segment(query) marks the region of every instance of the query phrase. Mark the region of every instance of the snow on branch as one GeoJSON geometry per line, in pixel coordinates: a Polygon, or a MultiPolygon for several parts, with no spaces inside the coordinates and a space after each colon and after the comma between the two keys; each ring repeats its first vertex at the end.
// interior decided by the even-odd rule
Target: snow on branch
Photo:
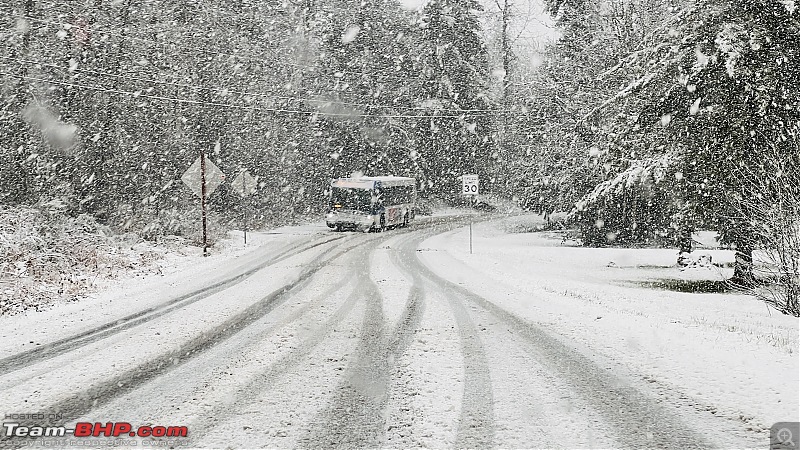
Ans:
{"type": "Polygon", "coordinates": [[[593,109],[582,118],[583,122],[587,120],[602,109],[619,100],[627,97],[633,92],[646,86],[656,77],[657,73],[649,73],[635,80],[612,97],[593,109]]]}
{"type": "Polygon", "coordinates": [[[651,60],[653,55],[666,48],[670,48],[672,43],[658,39],[659,43],[654,46],[650,44],[650,39],[657,35],[657,33],[661,33],[665,32],[671,34],[672,30],[667,31],[667,28],[685,17],[691,17],[695,12],[699,5],[694,5],[682,9],[672,16],[667,19],[660,25],[651,30],[643,39],[643,47],[630,53],[617,64],[596,77],[595,81],[601,81],[606,77],[623,67],[629,67],[643,60],[651,60]]]}
{"type": "Polygon", "coordinates": [[[670,167],[674,166],[674,156],[668,153],[659,157],[636,161],[631,164],[628,168],[614,177],[599,184],[579,201],[566,219],[571,219],[580,212],[610,197],[621,194],[628,190],[647,185],[661,183],[665,178],[670,167]]]}
{"type": "Polygon", "coordinates": [[[624,58],[617,64],[598,75],[595,79],[596,82],[602,81],[607,77],[621,68],[625,66],[629,66],[635,63],[639,60],[641,55],[646,53],[648,58],[653,54],[654,54],[665,48],[671,47],[672,44],[668,42],[663,42],[653,47],[644,48],[633,52],[624,58]]]}

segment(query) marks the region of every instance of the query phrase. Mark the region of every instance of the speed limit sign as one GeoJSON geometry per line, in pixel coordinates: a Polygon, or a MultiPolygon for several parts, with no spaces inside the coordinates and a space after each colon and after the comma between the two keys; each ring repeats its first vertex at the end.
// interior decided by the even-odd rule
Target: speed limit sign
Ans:
{"type": "Polygon", "coordinates": [[[478,175],[462,175],[462,194],[467,195],[478,195],[479,191],[479,180],[478,175]]]}

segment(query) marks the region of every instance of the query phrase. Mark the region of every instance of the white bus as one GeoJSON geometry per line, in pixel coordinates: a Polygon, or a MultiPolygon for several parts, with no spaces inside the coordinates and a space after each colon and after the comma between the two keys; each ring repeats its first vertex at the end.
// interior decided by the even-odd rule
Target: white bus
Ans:
{"type": "Polygon", "coordinates": [[[326,219],[327,226],[338,231],[345,229],[353,229],[363,231],[382,231],[389,227],[406,226],[414,219],[415,213],[416,191],[416,183],[415,178],[387,176],[376,177],[342,178],[331,180],[330,207],[326,219]]]}

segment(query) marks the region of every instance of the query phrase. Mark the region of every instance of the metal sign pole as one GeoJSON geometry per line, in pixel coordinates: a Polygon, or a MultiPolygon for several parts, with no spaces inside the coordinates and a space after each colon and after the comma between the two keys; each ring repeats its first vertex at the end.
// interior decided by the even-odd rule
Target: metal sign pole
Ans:
{"type": "Polygon", "coordinates": [[[181,177],[182,182],[196,195],[199,195],[201,200],[202,222],[202,235],[203,255],[208,257],[208,212],[207,197],[211,195],[214,191],[225,179],[225,175],[211,160],[207,160],[204,150],[200,149],[198,159],[194,161],[181,177]]]}
{"type": "MultiPolygon", "coordinates": [[[[247,241],[247,224],[248,220],[247,209],[247,199],[245,195],[243,195],[244,204],[243,212],[244,220],[244,244],[246,247],[247,241]]],[[[242,190],[243,194],[246,192],[246,185],[245,187],[246,177],[242,175],[242,190]]]]}
{"type": "Polygon", "coordinates": [[[470,219],[469,229],[470,245],[470,254],[474,253],[473,252],[472,235],[472,219],[470,219]]]}
{"type": "MultiPolygon", "coordinates": [[[[478,175],[468,175],[466,174],[461,176],[462,182],[462,194],[470,197],[470,205],[474,208],[476,204],[476,197],[479,191],[479,180],[478,175]]],[[[470,254],[473,254],[473,249],[472,226],[473,220],[470,214],[469,229],[469,240],[470,254]]]]}
{"type": "Polygon", "coordinates": [[[202,216],[202,220],[203,248],[203,256],[206,257],[208,256],[207,249],[207,225],[206,202],[206,189],[205,166],[205,159],[204,152],[200,149],[201,173],[201,198],[202,216]]]}
{"type": "Polygon", "coordinates": [[[242,170],[231,182],[231,186],[234,193],[239,194],[242,198],[242,203],[240,203],[242,218],[241,222],[243,230],[244,244],[247,245],[247,233],[249,225],[249,215],[252,203],[248,198],[248,196],[255,192],[257,185],[256,179],[251,176],[247,170],[242,170]],[[239,180],[241,177],[241,183],[239,180]]]}
{"type": "MultiPolygon", "coordinates": [[[[473,219],[474,218],[470,217],[470,254],[474,253],[473,252],[473,246],[472,229],[473,219]]],[[[476,202],[476,196],[472,195],[474,196],[471,196],[471,201],[470,201],[473,208],[474,209],[476,202]]]]}

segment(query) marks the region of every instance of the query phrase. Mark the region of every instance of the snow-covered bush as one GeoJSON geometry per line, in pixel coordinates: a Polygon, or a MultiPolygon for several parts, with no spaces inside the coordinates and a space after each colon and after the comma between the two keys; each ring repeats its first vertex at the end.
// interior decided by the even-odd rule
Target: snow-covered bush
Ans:
{"type": "Polygon", "coordinates": [[[115,238],[103,234],[104,228],[87,215],[71,217],[51,209],[15,208],[0,206],[0,314],[14,314],[30,309],[39,310],[58,301],[73,301],[89,292],[99,281],[147,266],[148,261],[158,257],[151,252],[130,249],[140,239],[122,246],[115,238]]]}
{"type": "MultiPolygon", "coordinates": [[[[128,205],[123,205],[116,208],[111,215],[109,222],[113,229],[119,233],[136,233],[143,239],[151,241],[158,241],[160,237],[167,235],[183,236],[189,232],[194,218],[187,208],[170,207],[166,208],[159,208],[149,205],[135,209],[128,205]]],[[[199,217],[199,212],[195,215],[199,217]]]]}
{"type": "Polygon", "coordinates": [[[800,317],[800,195],[796,192],[790,193],[784,192],[786,203],[766,204],[750,201],[750,209],[758,215],[758,240],[763,250],[761,256],[761,264],[754,266],[755,275],[761,282],[752,287],[752,293],[781,312],[800,317]]]}

